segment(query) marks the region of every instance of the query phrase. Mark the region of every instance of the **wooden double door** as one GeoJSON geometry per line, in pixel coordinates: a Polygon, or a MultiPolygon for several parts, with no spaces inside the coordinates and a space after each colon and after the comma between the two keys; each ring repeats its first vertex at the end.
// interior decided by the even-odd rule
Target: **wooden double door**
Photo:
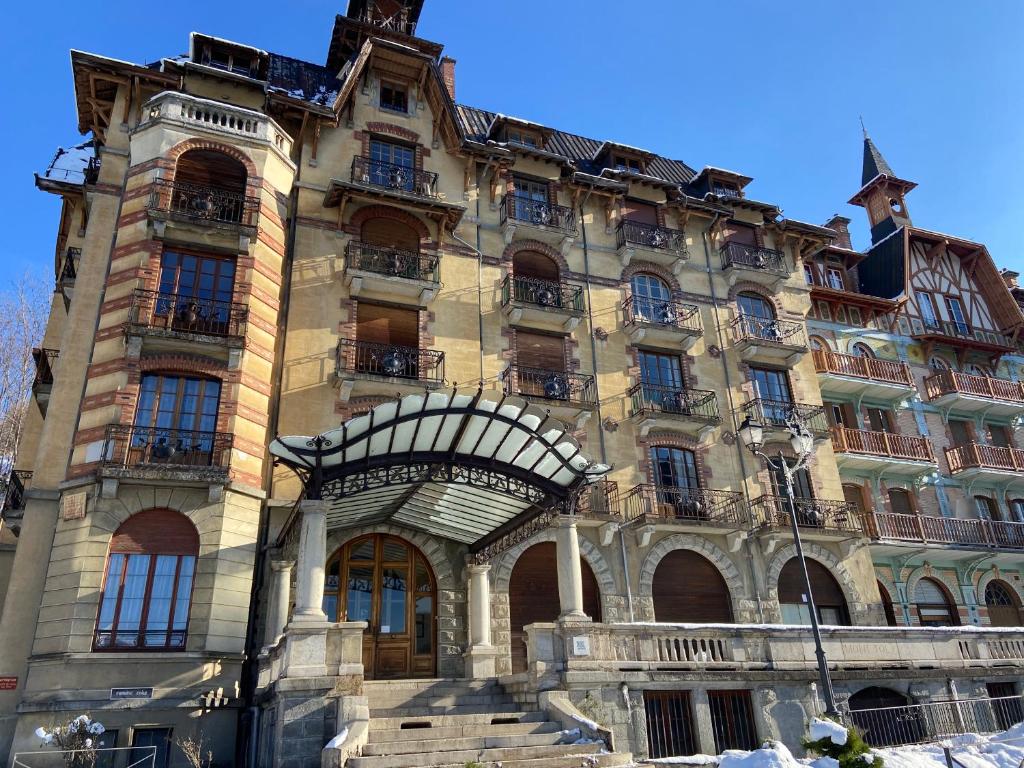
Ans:
{"type": "Polygon", "coordinates": [[[363,663],[366,679],[433,677],[435,673],[436,619],[436,581],[424,556],[410,543],[396,537],[372,533],[348,542],[328,561],[325,580],[324,610],[330,621],[365,621],[369,625],[363,636],[363,663]]]}

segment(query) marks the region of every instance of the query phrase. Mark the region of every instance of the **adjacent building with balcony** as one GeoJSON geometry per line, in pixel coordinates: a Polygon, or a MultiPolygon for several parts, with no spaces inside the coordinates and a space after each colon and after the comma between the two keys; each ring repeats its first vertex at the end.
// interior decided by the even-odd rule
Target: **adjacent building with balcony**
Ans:
{"type": "Polygon", "coordinates": [[[35,749],[34,729],[56,717],[103,713],[105,747],[157,746],[161,760],[175,760],[168,739],[203,733],[219,765],[421,765],[537,759],[603,764],[752,746],[769,737],[795,744],[820,706],[793,523],[799,531],[840,703],[852,712],[949,698],[1019,695],[1024,639],[1020,610],[1024,507],[1016,424],[1022,408],[1019,304],[981,245],[911,227],[902,196],[914,185],[896,178],[868,139],[863,187],[853,201],[867,206],[875,239],[866,253],[853,250],[842,217],[820,226],[785,217],[777,205],[749,197],[750,176],[676,160],[686,147],[661,154],[458,103],[454,61],[419,32],[420,0],[352,0],[331,31],[326,59],[313,63],[196,32],[186,54],[145,66],[74,50],[71,60],[82,145],[60,152],[36,184],[62,200],[54,263],[58,292],[38,355],[34,398],[0,525],[0,678],[0,752],[35,749]],[[736,429],[747,416],[764,425],[767,452],[791,463],[790,426],[800,424],[815,436],[810,464],[796,473],[792,506],[783,479],[740,446],[736,429]],[[560,734],[569,727],[605,744],[565,744],[560,734]],[[111,699],[111,688],[142,694],[127,705],[111,699]],[[479,727],[501,729],[497,743],[477,738],[479,727]]]}

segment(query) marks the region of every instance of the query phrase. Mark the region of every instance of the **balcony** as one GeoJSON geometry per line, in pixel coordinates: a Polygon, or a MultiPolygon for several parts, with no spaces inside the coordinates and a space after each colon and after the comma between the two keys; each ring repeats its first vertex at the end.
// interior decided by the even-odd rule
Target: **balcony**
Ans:
{"type": "Polygon", "coordinates": [[[945,454],[950,473],[958,478],[996,482],[1009,480],[1015,476],[1019,477],[1024,470],[1024,450],[1021,449],[971,443],[966,445],[945,449],[945,454]]]}
{"type": "Polygon", "coordinates": [[[630,296],[622,303],[624,330],[634,343],[642,343],[647,346],[687,351],[693,346],[697,339],[703,335],[703,328],[698,306],[675,301],[634,296],[630,296]]]}
{"type": "Polygon", "coordinates": [[[32,386],[32,393],[43,416],[45,417],[54,382],[53,363],[59,356],[59,351],[54,349],[36,348],[31,351],[36,371],[32,386]]]}
{"type": "Polygon", "coordinates": [[[67,309],[70,305],[77,276],[78,266],[81,260],[81,248],[73,247],[68,247],[65,254],[56,283],[56,289],[63,297],[67,309]]]}
{"type": "Polygon", "coordinates": [[[573,331],[578,325],[584,313],[583,287],[560,281],[552,281],[507,274],[502,284],[502,308],[512,324],[548,330],[573,331]]]}
{"type": "Polygon", "coordinates": [[[645,437],[652,429],[697,434],[699,440],[706,439],[720,422],[716,393],[712,391],[688,389],[640,383],[626,391],[631,403],[631,416],[636,422],[641,437],[645,437]]]}
{"type": "Polygon", "coordinates": [[[740,280],[747,280],[775,288],[790,275],[783,251],[734,242],[726,242],[720,250],[722,270],[731,286],[740,280]]]}
{"type": "Polygon", "coordinates": [[[836,353],[828,350],[819,349],[813,351],[813,358],[819,377],[819,384],[823,395],[865,397],[878,401],[895,402],[903,400],[916,392],[912,371],[906,363],[836,353]]]}
{"type": "Polygon", "coordinates": [[[799,423],[805,426],[818,438],[826,437],[830,433],[823,406],[762,398],[755,398],[740,406],[738,418],[741,422],[745,416],[763,426],[765,431],[765,438],[769,443],[773,440],[788,441],[791,435],[789,427],[794,423],[799,423]]]}
{"type": "Polygon", "coordinates": [[[628,265],[634,256],[639,252],[644,260],[668,266],[672,268],[674,274],[679,274],[688,257],[685,235],[683,231],[627,220],[623,220],[617,228],[617,244],[618,254],[623,266],[628,265]]]}
{"type": "MultiPolygon", "coordinates": [[[[856,506],[846,501],[809,498],[796,498],[794,502],[797,524],[801,531],[801,537],[810,540],[824,540],[847,539],[864,535],[856,506]]],[[[751,501],[751,516],[754,528],[760,532],[777,534],[768,548],[768,554],[774,549],[774,545],[786,536],[793,529],[786,497],[772,495],[764,495],[751,501]]]]}
{"type": "Polygon", "coordinates": [[[505,194],[500,203],[500,224],[506,245],[511,243],[519,226],[529,229],[529,237],[558,247],[564,256],[567,255],[577,233],[575,214],[572,208],[513,194],[505,194]]]}
{"type": "Polygon", "coordinates": [[[405,165],[378,160],[363,156],[353,157],[349,180],[331,179],[323,203],[324,207],[338,207],[343,211],[351,199],[399,205],[417,210],[432,218],[445,219],[447,228],[454,230],[465,211],[465,206],[448,202],[444,194],[439,191],[439,177],[437,173],[405,165]]]}
{"type": "Polygon", "coordinates": [[[435,199],[439,197],[437,189],[438,179],[437,173],[362,156],[353,157],[351,172],[351,182],[403,195],[421,198],[435,199]]]}
{"type": "MultiPolygon", "coordinates": [[[[335,381],[341,392],[340,398],[346,402],[359,382],[365,383],[375,381],[396,385],[408,392],[422,392],[424,388],[436,388],[444,384],[445,362],[444,352],[392,344],[348,339],[339,339],[336,349],[335,362],[335,381]]],[[[370,384],[365,387],[367,393],[374,392],[380,394],[383,390],[370,384]]],[[[388,394],[394,394],[394,390],[388,390],[388,394]]]]}
{"type": "Polygon", "coordinates": [[[244,343],[249,309],[245,305],[181,294],[136,289],[133,294],[129,312],[128,335],[165,340],[174,340],[175,344],[182,341],[207,345],[213,344],[240,349],[244,343]]]}
{"type": "Polygon", "coordinates": [[[673,530],[690,529],[705,535],[711,529],[718,529],[724,533],[745,532],[749,524],[740,493],[731,491],[696,489],[648,484],[640,484],[631,489],[625,498],[625,512],[627,521],[638,521],[640,527],[637,532],[642,547],[648,545],[653,530],[673,530]]]}
{"type": "Polygon", "coordinates": [[[1024,383],[951,371],[941,371],[925,379],[924,384],[926,395],[932,404],[947,411],[968,414],[983,412],[986,417],[1011,418],[1024,413],[1024,383]]]}
{"type": "Polygon", "coordinates": [[[242,193],[213,186],[163,179],[155,179],[147,208],[155,238],[182,240],[212,247],[233,249],[240,253],[248,252],[250,241],[256,234],[259,215],[260,199],[242,193]]]}
{"type": "Polygon", "coordinates": [[[915,319],[912,323],[911,336],[925,345],[925,359],[929,358],[934,344],[939,343],[987,354],[1003,354],[1013,351],[1013,346],[1004,335],[996,332],[972,328],[969,324],[962,322],[938,320],[922,322],[915,319]]]}
{"type": "Polygon", "coordinates": [[[936,470],[936,459],[929,440],[925,437],[893,434],[886,432],[854,429],[838,426],[832,428],[833,449],[839,470],[885,470],[887,475],[916,476],[936,470]]]}
{"type": "Polygon", "coordinates": [[[345,280],[351,296],[374,294],[384,298],[412,301],[419,306],[425,306],[431,302],[440,288],[439,269],[439,257],[435,254],[427,254],[352,240],[347,244],[345,255],[345,280]]]}
{"type": "Polygon", "coordinates": [[[597,402],[596,382],[593,375],[515,365],[510,365],[501,374],[503,390],[507,395],[517,395],[536,402],[551,412],[552,416],[577,425],[578,430],[586,422],[597,402]]]}
{"type": "Polygon", "coordinates": [[[973,518],[960,518],[872,512],[865,519],[867,534],[877,540],[918,544],[952,545],[973,549],[982,548],[1024,550],[1024,523],[988,520],[973,518]]]}
{"type": "Polygon", "coordinates": [[[740,314],[732,323],[734,345],[742,360],[754,363],[793,365],[808,351],[805,328],[803,322],[769,318],[764,318],[740,314]]]}
{"type": "Polygon", "coordinates": [[[6,480],[1,482],[3,497],[3,504],[0,510],[0,519],[2,519],[3,528],[8,528],[15,536],[19,535],[25,507],[25,492],[30,483],[33,476],[33,471],[17,470],[12,470],[6,480]]]}
{"type": "Polygon", "coordinates": [[[201,482],[222,482],[226,479],[231,456],[233,436],[227,433],[126,425],[109,425],[106,430],[102,473],[104,477],[156,480],[170,479],[201,482]]]}

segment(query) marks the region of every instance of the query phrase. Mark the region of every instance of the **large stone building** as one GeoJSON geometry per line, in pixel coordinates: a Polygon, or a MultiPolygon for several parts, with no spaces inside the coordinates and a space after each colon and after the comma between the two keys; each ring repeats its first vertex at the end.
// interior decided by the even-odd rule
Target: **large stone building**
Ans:
{"type": "MultiPolygon", "coordinates": [[[[38,361],[35,399],[0,531],[0,577],[7,580],[0,629],[0,753],[36,748],[35,727],[87,711],[104,722],[106,747],[156,746],[156,765],[181,762],[168,739],[202,732],[220,765],[465,765],[575,765],[598,744],[566,745],[568,727],[605,742],[597,764],[798,739],[821,704],[808,609],[781,473],[750,453],[736,434],[747,416],[765,427],[765,452],[796,462],[788,427],[795,418],[815,435],[808,466],[795,471],[796,514],[837,697],[851,711],[962,698],[1002,700],[995,719],[1015,718],[1024,653],[1021,606],[1024,553],[1024,452],[1012,446],[1024,402],[1021,292],[981,245],[912,226],[904,195],[915,185],[896,176],[866,136],[863,185],[851,201],[868,209],[873,245],[854,251],[842,216],[819,226],[783,217],[778,206],[748,197],[750,177],[456,103],[455,62],[414,32],[422,0],[354,0],[337,20],[322,65],[195,33],[187,55],[142,65],[77,51],[71,53],[82,145],[57,155],[36,186],[61,197],[53,307],[38,361]]],[[[860,719],[888,739],[879,719],[860,719]]]]}

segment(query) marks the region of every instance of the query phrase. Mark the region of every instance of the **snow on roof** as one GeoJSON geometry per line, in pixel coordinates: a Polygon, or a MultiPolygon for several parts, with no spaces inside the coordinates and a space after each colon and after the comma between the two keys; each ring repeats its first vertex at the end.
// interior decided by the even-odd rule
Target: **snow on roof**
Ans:
{"type": "Polygon", "coordinates": [[[69,148],[59,147],[49,165],[42,175],[45,178],[57,181],[65,181],[73,183],[84,183],[85,173],[91,160],[95,159],[95,152],[92,139],[69,148]]]}
{"type": "Polygon", "coordinates": [[[194,41],[197,36],[222,44],[245,48],[256,52],[264,56],[269,55],[268,52],[255,46],[226,39],[193,30],[190,34],[190,48],[194,57],[194,41]]]}

